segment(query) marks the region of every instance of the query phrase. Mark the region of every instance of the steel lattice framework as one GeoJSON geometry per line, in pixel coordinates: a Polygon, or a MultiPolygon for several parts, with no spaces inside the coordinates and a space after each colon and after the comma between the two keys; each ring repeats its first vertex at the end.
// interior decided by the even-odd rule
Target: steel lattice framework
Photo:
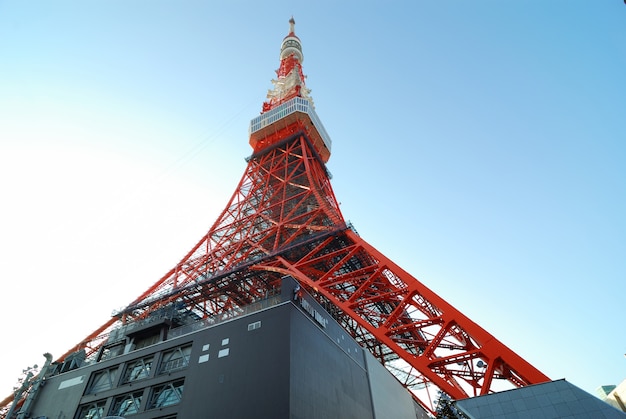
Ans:
{"type": "MultiPolygon", "coordinates": [[[[229,202],[212,227],[178,264],[124,309],[60,357],[59,362],[80,349],[90,358],[106,349],[116,328],[151,317],[160,311],[173,310],[198,319],[219,319],[233,315],[277,292],[284,275],[292,276],[365,348],[390,370],[413,393],[416,400],[432,414],[439,389],[455,400],[500,390],[504,382],[509,388],[548,381],[547,377],[364,240],[345,222],[332,189],[325,163],[330,155],[329,142],[314,113],[301,70],[302,52],[291,21],[291,29],[281,48],[281,65],[261,117],[299,100],[311,107],[279,116],[251,133],[250,142],[254,150],[243,176],[229,202]]],[[[7,397],[0,406],[5,408],[13,397],[7,397]]]]}

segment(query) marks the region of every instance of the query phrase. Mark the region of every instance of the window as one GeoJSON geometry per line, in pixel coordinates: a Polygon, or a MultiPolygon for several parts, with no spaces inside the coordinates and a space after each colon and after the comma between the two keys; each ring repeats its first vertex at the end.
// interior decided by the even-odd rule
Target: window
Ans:
{"type": "Polygon", "coordinates": [[[92,379],[87,391],[87,394],[93,394],[108,390],[114,387],[115,385],[117,374],[117,367],[110,369],[96,372],[93,374],[92,379]]]}
{"type": "Polygon", "coordinates": [[[141,404],[142,395],[143,391],[139,391],[132,393],[128,394],[115,398],[111,410],[111,415],[118,416],[124,416],[134,414],[138,412],[140,408],[141,404]]]}
{"type": "Polygon", "coordinates": [[[123,354],[124,349],[124,345],[122,344],[117,344],[112,346],[104,348],[101,355],[99,359],[99,361],[107,360],[115,357],[119,355],[123,354]]]}
{"type": "Polygon", "coordinates": [[[127,364],[122,382],[122,383],[126,383],[142,379],[148,378],[152,367],[153,357],[148,357],[134,361],[127,364]]]}
{"type": "Polygon", "coordinates": [[[153,334],[155,335],[150,335],[139,338],[136,338],[134,343],[135,343],[133,350],[137,350],[157,343],[161,340],[160,338],[160,334],[153,334]]]}
{"type": "Polygon", "coordinates": [[[98,401],[78,407],[80,408],[76,417],[78,419],[102,419],[104,416],[104,409],[106,400],[101,400],[103,401],[98,401]]]}
{"type": "Polygon", "coordinates": [[[261,327],[261,321],[259,321],[252,323],[248,324],[248,331],[250,331],[258,329],[261,327]]]}
{"type": "Polygon", "coordinates": [[[191,345],[179,347],[172,350],[164,353],[161,363],[160,369],[160,373],[165,373],[181,369],[186,367],[189,365],[191,350],[191,345]]]}
{"type": "Polygon", "coordinates": [[[176,404],[181,401],[184,384],[184,380],[179,380],[154,387],[148,408],[160,408],[176,404]]]}

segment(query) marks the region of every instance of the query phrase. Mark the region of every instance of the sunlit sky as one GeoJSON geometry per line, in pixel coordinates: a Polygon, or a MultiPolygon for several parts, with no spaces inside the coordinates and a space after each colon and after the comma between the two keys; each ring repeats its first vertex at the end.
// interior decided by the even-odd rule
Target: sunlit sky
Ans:
{"type": "Polygon", "coordinates": [[[342,211],[361,236],[551,378],[563,378],[591,393],[600,385],[620,383],[626,376],[626,334],[624,330],[626,283],[626,7],[622,0],[422,1],[209,2],[205,1],[114,0],[85,2],[0,0],[0,254],[2,338],[0,400],[9,395],[23,368],[44,362],[44,351],[58,357],[144,291],[178,262],[209,228],[236,187],[251,152],[247,138],[248,121],[257,115],[278,65],[279,48],[293,14],[304,51],[304,70],[318,113],[334,143],[328,167],[342,211]]]}

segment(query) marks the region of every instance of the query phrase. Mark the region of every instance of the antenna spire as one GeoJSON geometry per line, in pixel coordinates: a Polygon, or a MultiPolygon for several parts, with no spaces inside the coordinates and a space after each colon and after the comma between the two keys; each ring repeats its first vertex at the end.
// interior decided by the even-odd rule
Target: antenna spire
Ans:
{"type": "Polygon", "coordinates": [[[295,21],[293,17],[294,16],[292,16],[289,21],[290,26],[290,30],[289,34],[291,34],[295,35],[295,21]]]}
{"type": "Polygon", "coordinates": [[[301,97],[308,100],[313,107],[313,101],[310,95],[310,90],[306,88],[305,83],[306,76],[303,74],[302,65],[304,58],[300,39],[295,34],[295,21],[292,16],[289,21],[290,27],[290,31],[286,37],[282,41],[280,53],[280,64],[279,68],[276,72],[278,78],[272,80],[274,88],[269,90],[267,96],[267,101],[263,103],[262,114],[295,97],[301,97]]]}

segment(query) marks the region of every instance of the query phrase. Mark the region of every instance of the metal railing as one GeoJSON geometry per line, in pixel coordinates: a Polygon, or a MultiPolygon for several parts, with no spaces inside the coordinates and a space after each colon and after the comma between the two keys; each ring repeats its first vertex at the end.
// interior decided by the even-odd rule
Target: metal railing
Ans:
{"type": "Polygon", "coordinates": [[[296,112],[300,112],[308,115],[321,137],[330,152],[332,142],[329,136],[315,111],[313,106],[309,100],[299,97],[295,97],[288,101],[267,112],[266,112],[251,120],[249,130],[250,135],[283,118],[296,112]]]}

